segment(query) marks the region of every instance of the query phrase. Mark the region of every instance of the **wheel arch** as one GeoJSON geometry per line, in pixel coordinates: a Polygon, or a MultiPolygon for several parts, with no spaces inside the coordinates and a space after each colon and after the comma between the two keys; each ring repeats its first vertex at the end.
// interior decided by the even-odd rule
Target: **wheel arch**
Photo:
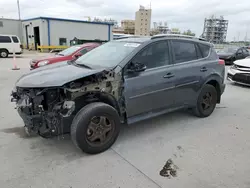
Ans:
{"type": "Polygon", "coordinates": [[[121,110],[120,106],[118,102],[114,96],[108,93],[104,92],[95,92],[93,93],[91,92],[86,93],[86,94],[76,98],[75,101],[77,105],[78,103],[77,112],[83,107],[88,104],[92,102],[102,102],[111,106],[116,109],[119,115],[121,116],[121,110]]]}
{"type": "Polygon", "coordinates": [[[204,85],[208,84],[214,86],[217,92],[217,103],[220,103],[221,99],[221,89],[220,84],[222,81],[220,76],[216,74],[211,75],[208,79],[205,79],[207,80],[203,83],[202,87],[204,87],[204,85]]]}
{"type": "Polygon", "coordinates": [[[9,53],[10,53],[8,49],[4,48],[0,48],[0,52],[1,50],[5,50],[9,53]]]}

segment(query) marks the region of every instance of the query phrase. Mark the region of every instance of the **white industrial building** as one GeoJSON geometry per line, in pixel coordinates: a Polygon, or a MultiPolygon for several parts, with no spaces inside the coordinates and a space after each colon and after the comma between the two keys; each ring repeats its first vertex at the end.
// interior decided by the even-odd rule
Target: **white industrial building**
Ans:
{"type": "Polygon", "coordinates": [[[0,34],[9,35],[15,35],[19,37],[22,42],[22,36],[21,21],[19,20],[14,19],[0,18],[0,34]]]}
{"type": "Polygon", "coordinates": [[[113,38],[112,29],[113,23],[95,22],[76,20],[64,19],[45,17],[38,17],[36,18],[22,20],[23,45],[27,46],[48,45],[50,46],[53,45],[57,46],[62,45],[70,46],[70,40],[73,40],[75,37],[82,40],[101,40],[108,41],[113,38]]]}

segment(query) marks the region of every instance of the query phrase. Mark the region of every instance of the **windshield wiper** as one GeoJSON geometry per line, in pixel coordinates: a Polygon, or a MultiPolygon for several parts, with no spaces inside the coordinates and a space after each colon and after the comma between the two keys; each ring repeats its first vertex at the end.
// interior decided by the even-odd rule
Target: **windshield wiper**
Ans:
{"type": "Polygon", "coordinates": [[[64,55],[59,53],[56,55],[64,56],[64,55]]]}

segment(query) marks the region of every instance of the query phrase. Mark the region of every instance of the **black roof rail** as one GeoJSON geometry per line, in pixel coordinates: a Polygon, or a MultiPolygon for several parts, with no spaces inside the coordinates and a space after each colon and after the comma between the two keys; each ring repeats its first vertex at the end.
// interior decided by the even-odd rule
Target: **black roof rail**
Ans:
{"type": "Polygon", "coordinates": [[[151,39],[163,38],[163,37],[178,38],[184,38],[191,39],[195,39],[203,41],[207,41],[206,39],[199,37],[192,36],[179,34],[158,34],[153,36],[152,35],[151,39]]]}
{"type": "Polygon", "coordinates": [[[141,36],[133,35],[131,36],[124,36],[118,37],[112,40],[116,40],[130,38],[141,38],[141,36]]]}

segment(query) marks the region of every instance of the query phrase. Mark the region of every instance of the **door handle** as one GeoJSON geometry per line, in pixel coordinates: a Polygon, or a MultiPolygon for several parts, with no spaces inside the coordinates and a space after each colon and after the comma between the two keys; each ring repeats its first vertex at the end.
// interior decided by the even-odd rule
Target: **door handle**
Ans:
{"type": "Polygon", "coordinates": [[[206,72],[207,70],[207,68],[205,67],[203,67],[199,70],[202,72],[206,72]]]}
{"type": "Polygon", "coordinates": [[[162,77],[165,78],[170,78],[174,77],[174,74],[172,73],[167,73],[167,74],[162,77]]]}

